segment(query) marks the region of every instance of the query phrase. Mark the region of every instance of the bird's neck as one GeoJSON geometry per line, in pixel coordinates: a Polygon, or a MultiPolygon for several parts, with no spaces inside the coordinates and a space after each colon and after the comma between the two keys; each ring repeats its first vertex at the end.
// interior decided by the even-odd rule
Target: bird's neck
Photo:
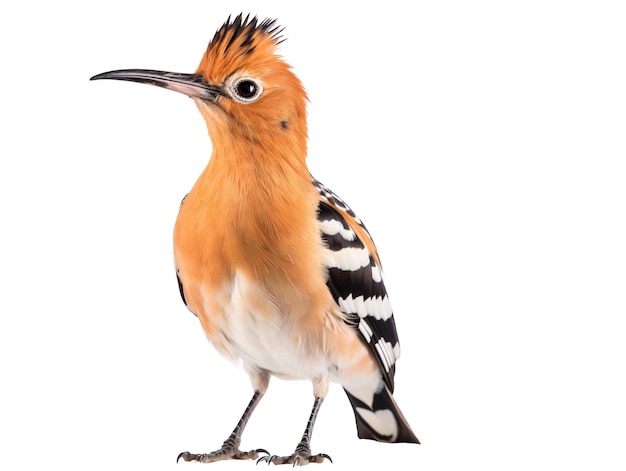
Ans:
{"type": "Polygon", "coordinates": [[[241,216],[252,217],[261,213],[267,213],[278,209],[286,210],[290,207],[302,207],[303,202],[300,198],[311,194],[311,177],[306,164],[306,148],[296,149],[269,141],[261,143],[231,142],[227,145],[214,145],[213,154],[206,168],[199,178],[194,188],[201,198],[234,210],[241,216]]]}

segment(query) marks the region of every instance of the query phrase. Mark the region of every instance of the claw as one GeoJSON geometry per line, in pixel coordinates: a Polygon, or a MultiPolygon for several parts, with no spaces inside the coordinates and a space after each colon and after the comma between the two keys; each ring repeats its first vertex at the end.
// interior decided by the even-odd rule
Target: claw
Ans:
{"type": "Polygon", "coordinates": [[[176,460],[177,464],[182,457],[185,461],[185,457],[187,457],[191,454],[187,451],[183,452],[181,452],[178,456],[176,460]]]}
{"type": "Polygon", "coordinates": [[[328,455],[323,453],[318,456],[320,456],[327,459],[332,463],[333,463],[333,461],[331,457],[328,455]]]}
{"type": "MultiPolygon", "coordinates": [[[[254,452],[260,453],[264,453],[269,456],[271,454],[265,449],[260,448],[253,451],[256,451],[254,452]]],[[[261,459],[260,457],[259,459],[261,459]]]]}
{"type": "Polygon", "coordinates": [[[259,458],[256,462],[256,465],[264,461],[268,463],[268,466],[271,462],[271,459],[276,455],[269,456],[271,455],[267,452],[266,451],[267,455],[265,456],[263,456],[259,458]]]}
{"type": "Polygon", "coordinates": [[[270,454],[267,450],[263,449],[257,449],[256,452],[260,453],[264,453],[267,455],[261,457],[257,459],[256,464],[257,465],[262,462],[265,461],[269,464],[270,464],[271,455],[270,454]]]}

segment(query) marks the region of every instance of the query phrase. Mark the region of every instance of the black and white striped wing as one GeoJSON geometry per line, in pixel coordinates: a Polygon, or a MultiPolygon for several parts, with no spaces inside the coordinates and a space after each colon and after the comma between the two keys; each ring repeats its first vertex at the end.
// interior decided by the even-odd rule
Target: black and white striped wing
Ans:
{"type": "Polygon", "coordinates": [[[330,250],[328,258],[325,262],[328,272],[327,286],[341,310],[346,314],[347,320],[360,334],[362,339],[375,358],[388,388],[393,393],[395,367],[395,363],[401,353],[393,313],[383,281],[381,268],[375,248],[368,231],[360,220],[343,200],[315,179],[314,184],[320,193],[320,200],[318,208],[318,218],[320,222],[322,239],[330,250]]]}

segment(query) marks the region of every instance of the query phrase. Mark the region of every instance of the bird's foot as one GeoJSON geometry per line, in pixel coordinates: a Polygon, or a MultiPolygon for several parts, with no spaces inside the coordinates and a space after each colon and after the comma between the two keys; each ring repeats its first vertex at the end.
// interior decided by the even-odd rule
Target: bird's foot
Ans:
{"type": "Polygon", "coordinates": [[[227,447],[225,446],[218,450],[210,453],[202,454],[195,454],[188,452],[183,452],[178,455],[177,462],[181,459],[188,462],[191,461],[195,461],[205,463],[209,463],[224,460],[234,459],[235,460],[244,460],[249,459],[253,460],[265,458],[265,457],[258,458],[260,453],[264,453],[269,457],[269,452],[264,449],[257,449],[246,452],[241,451],[235,447],[227,447]]]}
{"type": "Polygon", "coordinates": [[[316,455],[311,455],[310,447],[304,443],[300,443],[292,455],[283,457],[275,455],[270,456],[269,454],[258,459],[257,464],[264,462],[268,462],[268,465],[272,463],[277,465],[282,464],[290,464],[294,466],[302,466],[311,463],[321,463],[326,459],[332,463],[332,459],[329,455],[321,453],[316,455]]]}

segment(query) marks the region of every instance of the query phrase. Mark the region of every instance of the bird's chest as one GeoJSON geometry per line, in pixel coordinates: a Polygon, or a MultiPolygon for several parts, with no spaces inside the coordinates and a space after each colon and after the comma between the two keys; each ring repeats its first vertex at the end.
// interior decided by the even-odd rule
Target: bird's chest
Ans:
{"type": "MultiPolygon", "coordinates": [[[[271,293],[238,271],[229,282],[216,291],[200,287],[201,295],[204,302],[199,318],[209,339],[221,352],[235,360],[241,359],[245,364],[267,371],[277,376],[292,379],[304,379],[322,375],[329,367],[325,352],[323,337],[324,325],[312,329],[307,325],[311,319],[307,314],[300,312],[287,312],[289,308],[271,293]]],[[[301,303],[306,305],[306,300],[302,299],[301,303]]]]}
{"type": "Polygon", "coordinates": [[[184,276],[217,290],[231,282],[236,272],[240,272],[251,278],[292,277],[304,269],[310,269],[317,261],[311,259],[321,250],[321,240],[313,206],[295,199],[287,205],[276,204],[281,198],[267,198],[252,192],[243,192],[245,197],[235,196],[242,192],[221,190],[218,184],[216,188],[197,185],[181,204],[174,231],[174,255],[177,268],[184,276]]]}
{"type": "Polygon", "coordinates": [[[333,302],[326,285],[322,256],[322,244],[314,206],[305,198],[301,204],[280,208],[275,204],[250,200],[234,204],[230,201],[219,201],[207,194],[192,191],[181,206],[174,233],[174,255],[184,297],[189,309],[197,315],[208,338],[219,351],[232,358],[288,378],[308,378],[327,367],[325,355],[325,335],[327,315],[333,302]]]}

